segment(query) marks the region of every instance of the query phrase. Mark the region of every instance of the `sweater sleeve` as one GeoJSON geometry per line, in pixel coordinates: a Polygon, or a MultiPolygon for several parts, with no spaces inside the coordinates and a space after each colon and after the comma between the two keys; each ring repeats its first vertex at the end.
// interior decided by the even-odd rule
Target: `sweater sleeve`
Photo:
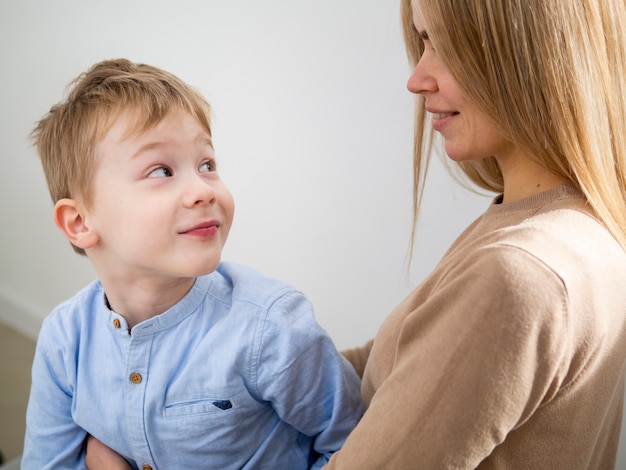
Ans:
{"type": "MultiPolygon", "coordinates": [[[[396,349],[390,372],[377,387],[365,415],[347,440],[342,450],[335,454],[326,469],[476,468],[513,429],[522,424],[541,405],[550,400],[564,378],[562,363],[567,352],[568,307],[566,290],[561,279],[538,259],[516,247],[494,246],[477,251],[454,268],[419,304],[415,304],[407,311],[394,344],[382,346],[396,349]]],[[[375,343],[370,360],[377,354],[375,343]]]]}
{"type": "Polygon", "coordinates": [[[369,340],[364,346],[341,351],[341,353],[351,364],[361,379],[370,353],[373,344],[373,340],[369,340]]]}

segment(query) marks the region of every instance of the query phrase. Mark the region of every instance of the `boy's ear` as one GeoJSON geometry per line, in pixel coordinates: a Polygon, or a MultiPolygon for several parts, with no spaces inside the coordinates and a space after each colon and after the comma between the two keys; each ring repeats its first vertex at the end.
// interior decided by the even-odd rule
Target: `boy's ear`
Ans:
{"type": "Polygon", "coordinates": [[[54,219],[55,223],[68,240],[75,246],[79,248],[86,249],[93,247],[98,242],[99,238],[95,230],[88,226],[76,200],[68,198],[64,198],[56,202],[54,209],[54,219]]]}

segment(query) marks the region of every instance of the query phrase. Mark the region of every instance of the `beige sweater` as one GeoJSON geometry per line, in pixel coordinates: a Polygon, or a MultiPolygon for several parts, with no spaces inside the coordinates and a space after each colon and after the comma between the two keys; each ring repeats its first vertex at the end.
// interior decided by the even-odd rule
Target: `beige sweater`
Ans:
{"type": "Polygon", "coordinates": [[[626,350],[626,254],[601,224],[594,218],[581,195],[571,187],[563,187],[511,204],[494,204],[456,240],[432,274],[384,321],[372,345],[345,353],[357,369],[368,360],[363,373],[362,393],[368,409],[361,421],[326,468],[336,469],[603,469],[613,469],[618,442],[622,412],[626,350]]]}

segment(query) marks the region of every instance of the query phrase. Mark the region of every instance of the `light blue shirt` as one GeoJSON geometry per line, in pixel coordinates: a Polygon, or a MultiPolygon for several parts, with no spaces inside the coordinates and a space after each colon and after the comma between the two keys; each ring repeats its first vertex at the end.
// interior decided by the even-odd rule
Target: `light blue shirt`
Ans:
{"type": "Polygon", "coordinates": [[[215,273],[198,278],[189,293],[171,309],[135,326],[130,335],[124,318],[107,308],[102,284],[96,281],[56,308],[43,322],[34,359],[22,469],[85,469],[83,441],[89,433],[125,457],[136,469],[148,464],[154,469],[291,469],[320,468],[338,450],[363,413],[359,378],[349,364],[336,350],[330,338],[315,321],[311,305],[302,294],[287,285],[239,265],[223,262],[215,273]]]}

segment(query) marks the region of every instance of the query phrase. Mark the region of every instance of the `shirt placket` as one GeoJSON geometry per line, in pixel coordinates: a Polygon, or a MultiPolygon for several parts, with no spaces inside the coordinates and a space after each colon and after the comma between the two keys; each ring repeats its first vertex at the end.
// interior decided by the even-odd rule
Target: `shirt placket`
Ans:
{"type": "Polygon", "coordinates": [[[125,392],[125,420],[129,442],[135,459],[141,468],[148,470],[156,468],[147,438],[146,421],[146,398],[149,382],[149,368],[153,338],[151,325],[142,325],[141,330],[133,331],[129,349],[126,371],[125,392]]]}

